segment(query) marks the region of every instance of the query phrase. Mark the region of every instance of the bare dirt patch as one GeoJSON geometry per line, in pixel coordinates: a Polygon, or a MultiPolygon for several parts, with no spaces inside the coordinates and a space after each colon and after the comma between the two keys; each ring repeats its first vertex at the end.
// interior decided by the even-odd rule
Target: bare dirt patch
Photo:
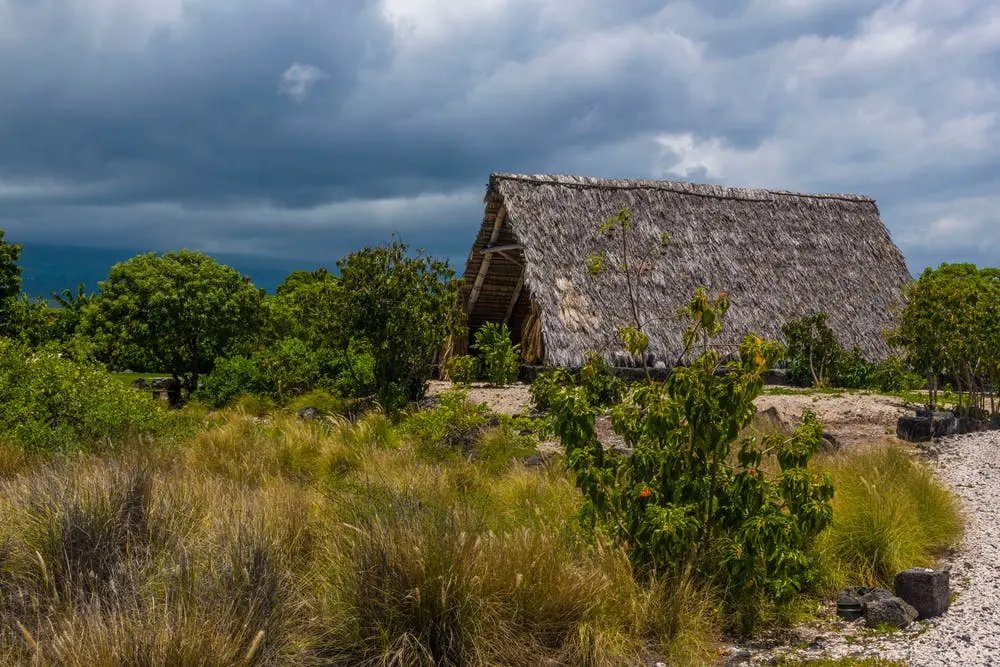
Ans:
{"type": "MultiPolygon", "coordinates": [[[[824,429],[835,437],[841,446],[849,447],[867,443],[875,443],[895,436],[895,426],[899,417],[913,412],[901,398],[864,392],[826,393],[803,393],[760,396],[755,402],[760,412],[774,407],[782,423],[790,427],[796,425],[804,411],[809,410],[815,412],[824,425],[824,429]]],[[[505,387],[496,387],[483,383],[475,383],[468,390],[469,400],[475,403],[484,403],[494,412],[513,415],[531,412],[529,385],[516,384],[505,387]]],[[[601,423],[599,429],[602,441],[613,446],[621,445],[620,440],[610,433],[610,423],[601,423]]],[[[450,382],[431,381],[428,396],[439,395],[453,386],[450,382]]]]}
{"type": "Polygon", "coordinates": [[[804,411],[812,410],[824,425],[824,430],[833,435],[842,446],[849,447],[861,444],[878,442],[886,438],[895,438],[895,426],[899,417],[913,414],[913,408],[900,398],[864,392],[828,394],[804,393],[791,395],[762,395],[755,402],[759,410],[763,411],[773,407],[785,424],[792,426],[798,422],[804,411]]]}

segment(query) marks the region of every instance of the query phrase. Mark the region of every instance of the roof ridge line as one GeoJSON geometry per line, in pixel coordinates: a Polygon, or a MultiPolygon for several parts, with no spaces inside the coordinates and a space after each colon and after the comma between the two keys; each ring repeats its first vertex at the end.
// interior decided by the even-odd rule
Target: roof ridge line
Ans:
{"type": "Polygon", "coordinates": [[[649,179],[605,179],[567,175],[564,177],[575,180],[564,181],[552,176],[503,173],[492,173],[491,180],[508,180],[586,189],[619,190],[633,190],[654,189],[698,197],[713,199],[759,202],[773,201],[773,197],[765,198],[748,195],[726,194],[692,191],[680,186],[736,191],[740,190],[751,193],[765,193],[775,196],[798,198],[825,199],[857,203],[866,203],[877,204],[873,198],[865,195],[845,194],[817,194],[757,188],[744,188],[720,185],[649,179]],[[580,177],[604,182],[580,182],[580,177]],[[619,184],[631,181],[633,184],[619,184]]]}

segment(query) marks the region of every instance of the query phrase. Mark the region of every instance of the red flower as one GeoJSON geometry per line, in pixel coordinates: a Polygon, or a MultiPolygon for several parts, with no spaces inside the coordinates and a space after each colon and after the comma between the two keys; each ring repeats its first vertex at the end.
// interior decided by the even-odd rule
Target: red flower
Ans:
{"type": "Polygon", "coordinates": [[[652,495],[652,491],[648,488],[644,488],[640,493],[640,497],[644,498],[648,498],[652,495]]]}
{"type": "Polygon", "coordinates": [[[727,299],[728,297],[728,296],[727,292],[724,291],[720,293],[720,298],[723,299],[727,299]]]}

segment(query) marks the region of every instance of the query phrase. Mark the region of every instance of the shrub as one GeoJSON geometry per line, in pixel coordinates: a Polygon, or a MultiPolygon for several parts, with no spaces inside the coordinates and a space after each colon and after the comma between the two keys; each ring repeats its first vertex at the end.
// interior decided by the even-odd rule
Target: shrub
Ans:
{"type": "Polygon", "coordinates": [[[887,359],[874,365],[871,376],[871,387],[885,393],[891,393],[909,391],[922,388],[926,385],[926,380],[922,375],[911,372],[902,356],[890,355],[887,359]]]}
{"type": "Polygon", "coordinates": [[[472,447],[472,459],[491,474],[498,475],[507,472],[515,460],[531,456],[536,449],[537,441],[533,434],[520,431],[508,420],[501,420],[500,425],[484,433],[472,447]]]}
{"type": "Polygon", "coordinates": [[[289,413],[296,413],[303,408],[312,407],[327,415],[335,415],[348,413],[350,401],[340,396],[321,389],[317,389],[298,396],[288,403],[286,407],[289,413]]]}
{"type": "Polygon", "coordinates": [[[836,362],[834,379],[833,384],[838,387],[850,389],[865,389],[871,387],[874,383],[876,367],[862,356],[858,348],[854,347],[851,352],[843,352],[836,362]]]}
{"type": "Polygon", "coordinates": [[[475,444],[490,424],[489,412],[485,405],[477,405],[467,401],[467,394],[460,390],[453,390],[441,394],[438,407],[430,410],[419,410],[409,416],[402,424],[403,430],[413,438],[416,444],[417,451],[430,460],[444,460],[469,455],[472,451],[475,444]]]}
{"type": "Polygon", "coordinates": [[[281,341],[274,346],[253,354],[253,360],[258,370],[260,384],[259,389],[280,403],[314,387],[319,377],[319,362],[314,352],[301,339],[289,338],[281,341]]]}
{"type": "MultiPolygon", "coordinates": [[[[752,436],[735,441],[754,416],[753,402],[763,388],[762,374],[784,353],[780,345],[749,336],[741,343],[739,360],[728,363],[723,374],[720,353],[710,347],[687,367],[677,367],[666,383],[635,384],[612,412],[614,429],[635,450],[631,458],[608,454],[596,436],[594,411],[582,387],[565,387],[553,397],[554,428],[566,449],[567,461],[584,496],[584,516],[626,547],[639,572],[680,575],[688,567],[727,590],[745,631],[758,621],[758,600],[788,601],[809,583],[814,571],[808,553],[814,539],[830,522],[833,488],[830,478],[813,474],[806,466],[822,441],[822,424],[810,413],[790,439],[778,433],[759,440],[752,436]],[[771,480],[760,468],[765,451],[776,452],[781,468],[771,480]],[[738,443],[737,465],[731,462],[730,451],[738,443]]],[[[686,346],[719,333],[730,302],[724,294],[713,301],[700,289],[684,311],[691,324],[684,338],[686,346]]]]}
{"type": "Polygon", "coordinates": [[[790,320],[781,328],[786,338],[788,366],[791,379],[796,385],[821,387],[827,386],[836,371],[836,365],[842,354],[842,349],[833,332],[827,324],[825,315],[821,312],[810,316],[790,320]]]}
{"type": "Polygon", "coordinates": [[[212,372],[205,380],[204,387],[200,390],[199,395],[215,407],[222,407],[229,404],[240,395],[259,392],[262,383],[259,368],[253,360],[240,356],[218,359],[212,372]]]}
{"type": "Polygon", "coordinates": [[[596,406],[609,406],[620,400],[623,390],[624,384],[622,380],[615,375],[611,366],[602,356],[589,351],[586,356],[586,360],[580,371],[580,384],[587,393],[590,404],[596,406]]]}
{"type": "Polygon", "coordinates": [[[561,368],[554,368],[540,373],[532,383],[529,389],[533,407],[540,411],[547,411],[551,408],[553,399],[562,388],[573,383],[573,378],[568,372],[561,368]]]}
{"type": "Polygon", "coordinates": [[[613,369],[604,358],[594,353],[587,353],[585,363],[576,377],[563,369],[555,368],[545,371],[537,376],[529,389],[533,407],[541,411],[548,411],[556,394],[564,387],[578,384],[586,394],[589,405],[596,407],[609,407],[620,399],[626,384],[613,373],[613,369]]]}
{"type": "Polygon", "coordinates": [[[508,325],[489,322],[476,331],[473,349],[478,352],[482,359],[484,374],[489,382],[497,386],[503,386],[516,381],[519,373],[520,351],[520,345],[512,343],[508,325]]]}
{"type": "Polygon", "coordinates": [[[479,372],[479,364],[478,359],[470,355],[456,355],[448,359],[445,365],[445,373],[448,379],[457,384],[470,384],[478,378],[479,372]]]}
{"type": "Polygon", "coordinates": [[[150,396],[130,389],[102,368],[63,359],[56,354],[45,350],[33,352],[11,341],[0,339],[0,427],[0,437],[28,450],[49,451],[87,447],[122,439],[132,434],[154,432],[163,426],[165,417],[161,408],[150,396]]]}
{"type": "Polygon", "coordinates": [[[337,263],[340,273],[335,294],[336,319],[328,343],[335,350],[347,350],[351,342],[361,343],[373,359],[374,388],[384,408],[393,411],[424,395],[427,380],[432,376],[432,361],[449,335],[455,332],[458,313],[456,306],[458,282],[448,264],[420,254],[408,258],[406,244],[394,242],[390,245],[363,249],[348,256],[337,263]]]}

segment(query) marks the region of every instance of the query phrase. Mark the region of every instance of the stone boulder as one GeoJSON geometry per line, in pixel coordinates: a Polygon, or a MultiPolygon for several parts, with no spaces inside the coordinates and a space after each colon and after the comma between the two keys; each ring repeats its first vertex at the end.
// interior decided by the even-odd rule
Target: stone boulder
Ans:
{"type": "Polygon", "coordinates": [[[895,574],[894,587],[896,595],[905,601],[917,610],[920,619],[926,619],[942,615],[949,609],[950,600],[949,572],[945,570],[936,570],[925,568],[912,568],[895,574]]]}
{"type": "Polygon", "coordinates": [[[953,435],[957,432],[958,422],[954,413],[950,411],[940,411],[918,410],[915,416],[930,419],[931,423],[931,435],[935,438],[943,437],[953,435]]]}
{"type": "Polygon", "coordinates": [[[891,591],[880,588],[858,586],[845,589],[839,593],[838,608],[851,603],[855,605],[860,604],[863,610],[863,617],[868,627],[877,627],[883,624],[899,628],[905,627],[918,618],[918,611],[902,599],[895,596],[891,591]]]}
{"type": "Polygon", "coordinates": [[[912,442],[926,442],[932,440],[932,427],[930,418],[905,416],[898,419],[896,433],[897,437],[905,441],[912,442]]]}
{"type": "Polygon", "coordinates": [[[835,435],[829,432],[823,431],[822,438],[821,450],[826,453],[835,453],[841,450],[841,446],[839,441],[835,435]]]}
{"type": "Polygon", "coordinates": [[[174,378],[160,377],[158,378],[153,378],[150,382],[151,389],[158,391],[163,391],[170,390],[174,384],[174,378]]]}
{"type": "Polygon", "coordinates": [[[314,407],[310,406],[300,409],[297,413],[297,419],[304,421],[311,421],[316,419],[320,415],[320,411],[314,407]]]}
{"type": "Polygon", "coordinates": [[[886,625],[896,628],[904,628],[917,619],[919,614],[916,609],[900,598],[896,597],[871,600],[865,604],[864,620],[867,626],[873,628],[886,625]]]}
{"type": "Polygon", "coordinates": [[[151,388],[150,383],[144,378],[139,378],[131,383],[131,388],[139,390],[147,390],[151,388]]]}
{"type": "Polygon", "coordinates": [[[898,419],[897,426],[897,437],[910,442],[925,442],[930,440],[955,434],[959,429],[959,422],[951,411],[940,411],[918,410],[915,416],[905,416],[898,419]]]}
{"type": "Polygon", "coordinates": [[[894,597],[893,593],[886,589],[862,586],[856,586],[842,590],[839,595],[838,601],[852,601],[866,604],[869,602],[888,599],[894,597]]]}

